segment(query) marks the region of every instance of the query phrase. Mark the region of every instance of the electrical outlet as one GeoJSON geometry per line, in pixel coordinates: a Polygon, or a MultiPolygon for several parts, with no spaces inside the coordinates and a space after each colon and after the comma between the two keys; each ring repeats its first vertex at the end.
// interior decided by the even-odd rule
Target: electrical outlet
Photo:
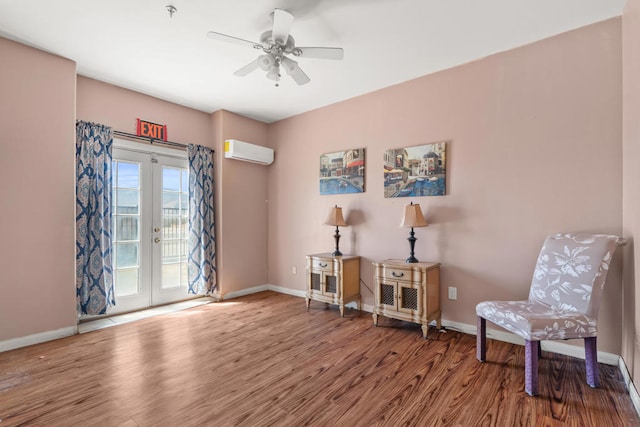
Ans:
{"type": "Polygon", "coordinates": [[[296,267],[292,267],[292,274],[295,275],[297,274],[297,269],[296,267]]]}
{"type": "Polygon", "coordinates": [[[450,287],[452,286],[448,287],[448,298],[451,300],[457,300],[457,288],[455,287],[450,287]]]}

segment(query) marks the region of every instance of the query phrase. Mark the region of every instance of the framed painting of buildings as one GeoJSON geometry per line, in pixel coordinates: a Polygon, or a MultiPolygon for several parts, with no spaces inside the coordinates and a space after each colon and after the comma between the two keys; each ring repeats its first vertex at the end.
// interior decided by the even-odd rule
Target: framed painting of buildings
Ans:
{"type": "Polygon", "coordinates": [[[425,145],[387,150],[384,154],[384,198],[399,197],[436,196],[446,195],[446,142],[439,142],[425,145]]]}
{"type": "Polygon", "coordinates": [[[320,195],[336,194],[357,193],[364,192],[365,186],[364,180],[365,166],[365,148],[361,148],[322,154],[320,157],[320,195]]]}

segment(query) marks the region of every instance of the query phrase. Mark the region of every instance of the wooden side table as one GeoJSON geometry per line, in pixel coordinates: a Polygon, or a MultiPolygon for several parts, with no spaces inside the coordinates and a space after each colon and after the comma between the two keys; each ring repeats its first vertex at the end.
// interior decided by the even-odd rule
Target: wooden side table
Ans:
{"type": "Polygon", "coordinates": [[[407,263],[403,260],[390,259],[377,263],[373,263],[376,287],[373,314],[373,322],[377,327],[379,315],[422,324],[423,337],[427,339],[428,323],[435,320],[438,328],[441,328],[440,291],[440,264],[428,262],[407,263]]]}
{"type": "Polygon", "coordinates": [[[352,301],[357,301],[359,310],[361,306],[361,300],[359,283],[360,279],[360,257],[350,255],[334,256],[330,253],[322,253],[318,254],[307,255],[306,279],[307,283],[306,304],[308,309],[312,300],[339,305],[341,316],[344,316],[344,305],[352,301]]]}

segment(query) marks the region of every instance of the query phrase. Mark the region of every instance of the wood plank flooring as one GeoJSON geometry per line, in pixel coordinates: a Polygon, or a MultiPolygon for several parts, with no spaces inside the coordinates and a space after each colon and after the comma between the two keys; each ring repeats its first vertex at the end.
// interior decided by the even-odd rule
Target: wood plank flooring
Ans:
{"type": "Polygon", "coordinates": [[[617,366],[600,365],[601,387],[593,390],[585,382],[584,361],[544,351],[540,364],[540,397],[529,397],[524,391],[524,352],[521,346],[488,340],[487,362],[481,363],[475,359],[475,337],[457,332],[438,333],[431,329],[429,341],[422,338],[419,325],[381,318],[379,327],[373,326],[370,314],[349,309],[341,319],[338,308],[313,301],[308,312],[303,299],[267,291],[221,303],[211,304],[20,349],[0,354],[0,427],[23,425],[54,426],[380,426],[565,426],[640,426],[617,366]]]}

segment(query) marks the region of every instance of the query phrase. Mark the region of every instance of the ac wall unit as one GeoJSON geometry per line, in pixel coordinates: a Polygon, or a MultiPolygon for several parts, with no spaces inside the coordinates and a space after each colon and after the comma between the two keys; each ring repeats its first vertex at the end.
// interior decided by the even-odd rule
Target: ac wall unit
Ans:
{"type": "Polygon", "coordinates": [[[270,148],[231,139],[225,141],[225,158],[235,159],[259,164],[268,165],[272,163],[274,159],[274,150],[270,148]]]}

